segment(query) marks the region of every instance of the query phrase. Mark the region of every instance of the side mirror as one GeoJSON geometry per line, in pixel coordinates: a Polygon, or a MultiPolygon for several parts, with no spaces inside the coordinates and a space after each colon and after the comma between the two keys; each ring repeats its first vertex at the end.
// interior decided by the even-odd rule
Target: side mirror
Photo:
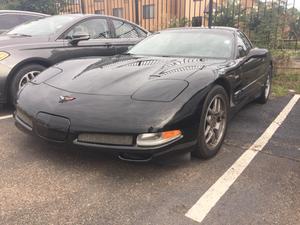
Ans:
{"type": "Polygon", "coordinates": [[[247,55],[247,53],[242,46],[239,45],[238,47],[238,51],[239,57],[243,57],[247,55]]]}
{"type": "Polygon", "coordinates": [[[82,32],[77,32],[73,34],[69,42],[69,43],[73,45],[77,45],[78,43],[78,42],[86,40],[89,40],[90,39],[90,35],[88,33],[82,32]]]}
{"type": "Polygon", "coordinates": [[[268,54],[268,50],[266,49],[254,48],[250,50],[248,54],[248,58],[260,58],[264,57],[268,54]]]}

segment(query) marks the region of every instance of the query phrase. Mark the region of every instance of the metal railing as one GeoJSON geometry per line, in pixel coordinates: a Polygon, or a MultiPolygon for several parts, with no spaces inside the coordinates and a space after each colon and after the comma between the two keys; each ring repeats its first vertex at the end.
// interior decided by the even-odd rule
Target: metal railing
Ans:
{"type": "MultiPolygon", "coordinates": [[[[297,0],[52,0],[53,4],[49,6],[49,12],[59,14],[74,13],[97,14],[103,14],[117,16],[129,20],[138,24],[152,32],[171,27],[196,26],[227,26],[236,27],[244,31],[254,43],[261,47],[278,48],[299,49],[300,35],[300,9],[295,8],[297,0]]],[[[41,11],[46,12],[45,6],[41,6],[41,11]]],[[[35,6],[35,11],[39,9],[35,6]]],[[[40,1],[36,1],[36,5],[40,1]]]]}

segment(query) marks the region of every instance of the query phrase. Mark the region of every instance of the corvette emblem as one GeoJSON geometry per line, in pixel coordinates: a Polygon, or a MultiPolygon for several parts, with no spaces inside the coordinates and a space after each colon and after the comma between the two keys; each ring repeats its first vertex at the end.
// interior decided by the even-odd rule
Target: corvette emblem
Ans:
{"type": "Polygon", "coordinates": [[[59,103],[62,103],[71,101],[77,99],[75,97],[67,96],[60,96],[59,99],[59,103]]]}

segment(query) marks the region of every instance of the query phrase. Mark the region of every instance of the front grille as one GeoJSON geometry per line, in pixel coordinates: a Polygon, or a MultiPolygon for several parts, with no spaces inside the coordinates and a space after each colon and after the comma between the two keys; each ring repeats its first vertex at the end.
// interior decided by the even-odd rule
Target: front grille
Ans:
{"type": "Polygon", "coordinates": [[[78,135],[78,141],[81,142],[98,144],[117,145],[133,146],[133,136],[127,135],[120,135],[108,134],[90,133],[83,133],[78,135]]]}

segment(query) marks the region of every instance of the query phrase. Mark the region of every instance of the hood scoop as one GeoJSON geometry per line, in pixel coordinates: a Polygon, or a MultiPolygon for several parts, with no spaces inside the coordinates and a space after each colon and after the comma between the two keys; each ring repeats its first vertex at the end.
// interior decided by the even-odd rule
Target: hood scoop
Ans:
{"type": "Polygon", "coordinates": [[[187,66],[183,66],[172,69],[165,70],[161,71],[160,72],[156,74],[150,75],[150,78],[162,77],[168,75],[178,73],[186,73],[190,71],[196,71],[201,70],[206,66],[202,65],[191,65],[187,66]]]}
{"type": "Polygon", "coordinates": [[[134,67],[149,66],[154,65],[162,62],[158,60],[148,59],[150,60],[129,59],[125,59],[127,60],[116,61],[118,62],[107,64],[108,65],[103,65],[102,68],[115,68],[130,67],[134,67]]]}
{"type": "Polygon", "coordinates": [[[142,61],[138,61],[124,65],[125,66],[131,67],[134,66],[132,67],[137,66],[150,66],[156,64],[160,63],[159,62],[158,60],[140,60],[142,61]]]}

